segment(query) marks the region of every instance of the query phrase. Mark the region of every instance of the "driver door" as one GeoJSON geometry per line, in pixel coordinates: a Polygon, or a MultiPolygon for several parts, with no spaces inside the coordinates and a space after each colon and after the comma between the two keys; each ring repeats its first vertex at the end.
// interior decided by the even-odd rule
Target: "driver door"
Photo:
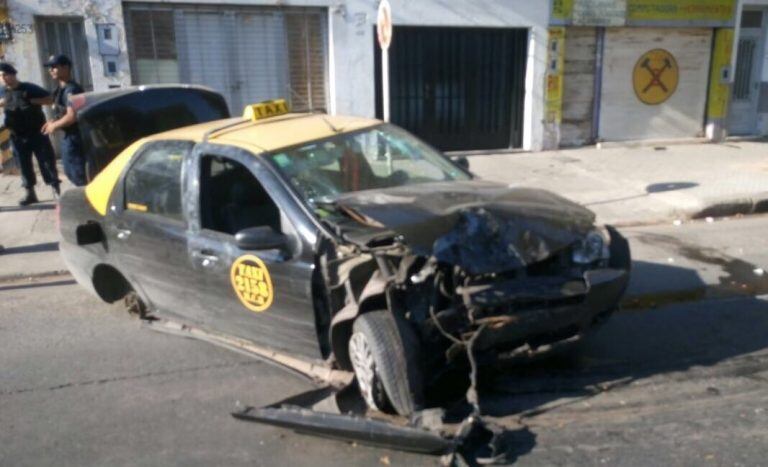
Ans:
{"type": "Polygon", "coordinates": [[[230,148],[205,152],[198,149],[193,156],[192,176],[199,182],[189,184],[197,189],[190,199],[194,209],[188,245],[188,253],[194,272],[194,283],[190,292],[198,295],[197,321],[211,329],[239,336],[278,350],[313,358],[320,358],[311,291],[313,264],[312,243],[298,234],[298,230],[282,206],[294,201],[278,189],[280,181],[252,154],[230,148]],[[248,251],[238,248],[235,236],[241,230],[255,227],[269,228],[284,235],[286,242],[282,248],[248,251]]]}

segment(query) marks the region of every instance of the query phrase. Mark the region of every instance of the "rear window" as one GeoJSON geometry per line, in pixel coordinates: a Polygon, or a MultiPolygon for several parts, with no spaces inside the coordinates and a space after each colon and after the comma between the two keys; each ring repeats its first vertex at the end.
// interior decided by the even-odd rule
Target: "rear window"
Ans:
{"type": "Polygon", "coordinates": [[[163,142],[154,144],[143,150],[126,174],[125,183],[125,208],[132,211],[158,215],[169,219],[182,221],[181,179],[183,159],[193,144],[186,142],[163,142]]]}

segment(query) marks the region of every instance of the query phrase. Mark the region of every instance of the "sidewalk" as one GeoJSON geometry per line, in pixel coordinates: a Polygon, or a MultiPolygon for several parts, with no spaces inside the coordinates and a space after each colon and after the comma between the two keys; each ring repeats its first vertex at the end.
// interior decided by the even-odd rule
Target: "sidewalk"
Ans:
{"type": "MultiPolygon", "coordinates": [[[[39,175],[36,190],[40,203],[20,208],[17,203],[24,193],[20,176],[0,174],[0,244],[5,248],[0,253],[0,282],[16,278],[22,278],[62,272],[67,270],[58,250],[58,233],[56,225],[56,213],[51,188],[41,182],[39,175]]],[[[62,181],[61,190],[66,190],[73,186],[64,178],[63,171],[59,166],[59,174],[62,181]]]]}
{"type": "Polygon", "coordinates": [[[695,217],[722,216],[768,209],[768,142],[728,142],[724,144],[695,144],[658,147],[623,147],[600,149],[592,147],[536,153],[516,153],[469,157],[471,170],[482,178],[513,184],[547,189],[585,205],[597,213],[599,222],[626,225],[662,222],[695,217]]]}

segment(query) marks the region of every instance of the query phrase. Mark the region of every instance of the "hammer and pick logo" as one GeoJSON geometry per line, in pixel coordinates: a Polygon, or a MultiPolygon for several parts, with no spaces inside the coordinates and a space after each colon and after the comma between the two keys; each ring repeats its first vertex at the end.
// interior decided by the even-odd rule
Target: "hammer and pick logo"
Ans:
{"type": "Polygon", "coordinates": [[[663,103],[673,95],[677,88],[679,80],[679,69],[673,54],[663,49],[654,49],[641,56],[634,68],[633,77],[633,85],[635,93],[640,101],[649,105],[657,105],[663,103]]]}
{"type": "Polygon", "coordinates": [[[269,272],[266,266],[261,259],[253,255],[245,255],[240,257],[232,264],[230,276],[232,285],[239,299],[244,306],[254,312],[262,312],[269,308],[273,301],[274,296],[274,292],[269,272]]]}

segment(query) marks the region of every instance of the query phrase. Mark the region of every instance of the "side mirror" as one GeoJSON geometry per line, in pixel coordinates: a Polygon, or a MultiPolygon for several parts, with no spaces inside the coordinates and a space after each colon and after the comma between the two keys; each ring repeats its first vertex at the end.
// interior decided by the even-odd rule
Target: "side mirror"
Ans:
{"type": "Polygon", "coordinates": [[[235,240],[238,247],[242,250],[263,250],[278,249],[283,250],[287,248],[288,244],[288,237],[268,226],[261,226],[257,227],[252,227],[244,229],[236,233],[235,240]]]}
{"type": "Polygon", "coordinates": [[[463,155],[461,156],[453,156],[450,158],[452,162],[467,171],[469,171],[469,162],[465,155],[464,157],[463,155]]]}
{"type": "Polygon", "coordinates": [[[75,232],[77,244],[78,246],[100,243],[104,240],[104,235],[100,224],[95,222],[87,222],[87,223],[78,225],[75,232]]]}

